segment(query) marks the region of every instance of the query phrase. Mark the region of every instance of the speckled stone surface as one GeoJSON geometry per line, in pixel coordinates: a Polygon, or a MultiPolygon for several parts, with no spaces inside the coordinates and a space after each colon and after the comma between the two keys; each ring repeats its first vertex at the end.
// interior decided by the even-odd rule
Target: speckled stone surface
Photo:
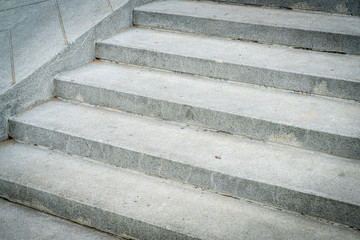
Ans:
{"type": "Polygon", "coordinates": [[[116,35],[97,44],[98,50],[97,54],[98,58],[182,72],[256,84],[329,96],[360,100],[360,56],[323,53],[278,46],[207,37],[198,35],[146,29],[140,28],[134,28],[116,35]]]}
{"type": "Polygon", "coordinates": [[[70,43],[74,42],[77,38],[86,32],[98,23],[112,12],[112,8],[109,4],[108,0],[58,0],[59,8],[61,15],[67,39],[70,43]]]}
{"type": "Polygon", "coordinates": [[[120,238],[101,233],[94,230],[57,217],[40,212],[30,208],[0,199],[0,238],[4,240],[18,240],[22,239],[33,240],[64,240],[62,239],[73,240],[121,240],[120,238]]]}
{"type": "Polygon", "coordinates": [[[0,97],[0,141],[6,140],[8,136],[8,121],[9,117],[53,97],[53,76],[61,72],[91,61],[95,58],[95,41],[106,38],[132,25],[132,11],[136,6],[148,2],[148,0],[138,0],[134,1],[124,0],[98,0],[84,1],[80,0],[72,1],[68,0],[22,1],[6,0],[0,2],[0,38],[3,39],[0,49],[1,82],[0,97]],[[10,49],[9,42],[12,42],[12,47],[14,67],[14,79],[11,78],[10,49]],[[11,31],[12,41],[8,40],[11,31]],[[16,85],[11,85],[13,80],[16,85]]]}
{"type": "Polygon", "coordinates": [[[148,27],[157,28],[187,32],[191,32],[222,37],[229,37],[235,39],[242,39],[293,46],[315,50],[343,52],[351,54],[360,54],[360,18],[358,17],[300,11],[290,11],[282,9],[273,9],[248,6],[238,6],[214,3],[210,2],[188,1],[161,1],[144,5],[135,9],[134,24],[148,27]]]}
{"type": "Polygon", "coordinates": [[[253,85],[221,81],[217,79],[208,79],[132,66],[107,63],[97,61],[57,77],[56,86],[56,95],[63,98],[147,115],[175,121],[204,126],[214,129],[247,136],[257,139],[272,141],[304,148],[360,159],[360,104],[352,101],[297,94],[281,90],[261,87],[253,85]]]}
{"type": "Polygon", "coordinates": [[[236,136],[231,136],[189,127],[125,113],[89,107],[58,101],[52,101],[12,118],[10,123],[11,136],[19,140],[52,148],[102,161],[154,175],[189,183],[209,189],[266,203],[352,225],[359,225],[360,198],[358,190],[360,184],[359,160],[347,160],[289,147],[273,145],[236,136]]]}
{"type": "Polygon", "coordinates": [[[212,1],[227,3],[242,4],[246,4],[264,6],[268,6],[280,8],[286,8],[306,10],[310,10],[328,12],[355,15],[360,16],[360,5],[359,1],[355,0],[325,0],[327,1],[319,0],[214,0],[212,1]]]}
{"type": "Polygon", "coordinates": [[[117,234],[124,234],[140,239],[327,239],[359,239],[359,233],[348,229],[318,222],[302,216],[267,208],[245,201],[217,195],[196,189],[188,185],[153,177],[95,162],[11,142],[0,146],[0,196],[11,198],[16,201],[44,211],[59,215],[80,223],[117,234]]]}
{"type": "MultiPolygon", "coordinates": [[[[306,47],[310,46],[323,50],[352,52],[359,41],[356,17],[212,3],[183,1],[157,2],[138,9],[134,22],[151,27],[214,35],[208,36],[141,28],[126,29],[133,24],[133,9],[151,0],[81,0],[9,1],[0,2],[0,38],[4,44],[0,48],[0,79],[0,141],[11,137],[28,145],[13,141],[0,142],[0,197],[110,233],[143,239],[360,239],[360,233],[340,224],[360,229],[360,131],[360,56],[318,52],[290,47],[215,37],[220,36],[278,43],[306,47]],[[93,60],[95,57],[124,63],[120,64],[97,61],[53,78],[59,73],[93,60]],[[228,35],[239,31],[239,23],[248,30],[243,36],[228,35]],[[51,100],[55,95],[74,101],[51,100]],[[305,19],[310,24],[298,25],[298,19],[305,19]],[[337,23],[326,24],[329,18],[337,23]],[[264,32],[259,26],[272,29],[264,32]],[[287,40],[278,38],[287,33],[287,40]]],[[[25,227],[14,235],[5,235],[5,239],[24,235],[26,221],[14,212],[8,218],[5,234],[17,227],[15,217],[25,227]]],[[[338,5],[337,12],[349,13],[345,5],[338,5]]],[[[47,227],[40,220],[44,232],[59,227],[47,227]]],[[[64,230],[70,237],[83,235],[79,234],[64,230]]],[[[298,2],[297,8],[306,9],[304,2],[298,2]]],[[[0,210],[0,238],[2,215],[4,209],[0,210]]],[[[265,6],[280,2],[269,0],[265,6]]]]}
{"type": "Polygon", "coordinates": [[[7,89],[11,87],[12,83],[12,78],[11,61],[10,52],[9,35],[9,31],[5,30],[1,31],[0,32],[0,43],[1,41],[0,50],[0,94],[6,90],[7,89]]]}

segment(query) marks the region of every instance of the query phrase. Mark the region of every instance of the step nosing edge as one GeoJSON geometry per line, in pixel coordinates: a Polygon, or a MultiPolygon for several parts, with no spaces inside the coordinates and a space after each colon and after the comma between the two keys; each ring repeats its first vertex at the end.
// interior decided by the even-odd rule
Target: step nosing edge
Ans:
{"type": "MultiPolygon", "coordinates": [[[[31,192],[36,192],[44,194],[47,196],[51,196],[64,201],[67,202],[75,203],[75,207],[78,208],[82,206],[86,206],[100,211],[106,214],[114,214],[120,217],[137,222],[143,223],[158,228],[162,228],[168,231],[175,232],[184,235],[192,236],[191,232],[184,232],[183,229],[178,226],[170,226],[175,229],[170,229],[167,224],[161,224],[157,222],[151,221],[151,219],[142,219],[138,217],[131,216],[130,214],[117,211],[105,208],[85,199],[82,200],[72,196],[68,195],[63,195],[63,197],[61,193],[55,193],[50,189],[45,189],[34,186],[30,184],[24,184],[21,182],[11,179],[7,179],[0,177],[0,182],[1,182],[27,189],[30,189],[31,192]]],[[[29,202],[29,200],[18,198],[14,201],[18,201],[26,206],[34,207],[34,208],[48,213],[57,216],[66,218],[65,214],[59,215],[52,209],[48,209],[46,206],[40,205],[36,202],[29,202]]],[[[92,224],[87,224],[76,219],[70,218],[71,220],[76,222],[80,224],[92,227],[92,224]]],[[[108,229],[102,229],[98,229],[107,232],[108,229]]],[[[0,196],[7,197],[0,193],[0,196]]],[[[109,233],[116,234],[110,231],[109,233]]],[[[32,195],[32,193],[29,194],[32,195]]]]}
{"type": "MultiPolygon", "coordinates": [[[[296,26],[280,25],[263,22],[264,23],[258,23],[254,21],[233,21],[229,19],[218,19],[210,17],[202,16],[197,16],[192,14],[182,13],[168,13],[160,11],[152,10],[135,9],[135,12],[137,12],[141,14],[156,14],[168,16],[172,16],[188,18],[201,19],[212,21],[231,23],[236,24],[267,27],[282,29],[285,29],[295,31],[302,31],[314,33],[318,33],[336,35],[346,36],[359,37],[360,39],[360,34],[352,33],[337,32],[333,31],[317,29],[311,29],[301,28],[300,26],[296,26]]],[[[134,20],[138,22],[142,22],[142,20],[134,20]]],[[[224,37],[225,39],[228,37],[224,37]]],[[[141,23],[140,26],[142,26],[141,23]]],[[[146,26],[146,24],[143,25],[146,26]]]]}
{"type": "MultiPolygon", "coordinates": [[[[21,122],[16,122],[25,125],[29,125],[37,129],[41,129],[50,132],[56,132],[65,136],[82,139],[86,141],[97,142],[118,148],[123,150],[132,152],[136,154],[144,155],[144,154],[150,157],[154,157],[160,159],[162,159],[167,162],[172,162],[184,166],[201,169],[204,169],[211,172],[213,176],[213,174],[220,174],[228,176],[233,177],[239,180],[244,180],[253,182],[255,184],[259,183],[265,186],[269,186],[273,188],[280,188],[294,192],[307,195],[321,198],[325,200],[335,201],[344,204],[349,204],[355,206],[360,207],[360,202],[358,203],[337,198],[327,194],[299,187],[292,187],[288,185],[277,184],[277,183],[264,180],[257,180],[253,178],[241,176],[238,176],[218,170],[215,170],[211,168],[207,168],[203,166],[196,165],[192,165],[189,163],[172,159],[170,158],[172,157],[157,155],[151,152],[142,152],[139,150],[124,147],[106,142],[92,139],[87,137],[83,137],[69,133],[42,127],[21,122]]],[[[120,168],[132,171],[139,172],[148,176],[155,177],[159,177],[155,174],[148,174],[140,171],[142,169],[135,169],[124,167],[120,167],[120,168]]],[[[102,164],[110,165],[111,168],[118,168],[115,163],[106,162],[100,159],[93,159],[97,162],[99,162],[102,164]]],[[[74,156],[74,157],[89,158],[91,159],[91,157],[82,156],[77,154],[70,154],[74,156]]],[[[66,154],[68,151],[59,150],[62,154],[66,154]]],[[[187,182],[183,182],[187,185],[194,186],[193,184],[187,182]]],[[[51,150],[51,146],[44,146],[50,150],[51,150]]],[[[174,181],[183,183],[182,181],[178,180],[173,180],[174,181]]],[[[214,189],[207,189],[210,191],[217,191],[214,189]]],[[[33,141],[29,140],[30,144],[33,141]]],[[[164,178],[168,179],[172,180],[170,178],[164,178]]]]}
{"type": "MultiPolygon", "coordinates": [[[[186,106],[200,110],[210,111],[216,113],[224,114],[236,117],[244,118],[250,120],[260,121],[268,124],[272,124],[280,127],[284,127],[291,128],[303,131],[310,131],[315,133],[324,134],[328,134],[332,136],[336,136],[349,138],[354,139],[359,139],[360,136],[354,136],[342,133],[337,133],[314,128],[293,125],[270,119],[266,118],[252,116],[248,114],[238,113],[231,111],[221,110],[213,108],[207,106],[203,106],[195,104],[191,104],[183,102],[178,101],[173,99],[167,99],[160,97],[143,94],[129,91],[125,91],[117,89],[112,89],[109,87],[102,85],[102,86],[91,83],[83,82],[75,80],[74,79],[75,83],[67,80],[71,78],[65,78],[61,79],[56,79],[56,81],[60,81],[66,84],[75,84],[79,86],[88,86],[95,89],[99,89],[116,93],[121,94],[125,94],[131,96],[135,96],[143,98],[150,99],[156,101],[166,102],[177,105],[186,106]]],[[[119,109],[117,110],[126,114],[131,114],[130,112],[119,109]]],[[[245,135],[239,134],[233,133],[241,136],[247,136],[245,135]]],[[[101,105],[99,107],[103,109],[101,105]]],[[[70,100],[75,100],[74,98],[70,100]]],[[[80,102],[80,104],[84,102],[80,102]]]]}
{"type": "MultiPolygon", "coordinates": [[[[149,53],[157,53],[164,54],[172,56],[176,56],[184,58],[192,59],[201,61],[210,62],[217,64],[219,63],[251,68],[256,69],[265,69],[263,70],[278,72],[288,74],[293,74],[313,78],[319,78],[323,80],[334,80],[339,81],[350,82],[360,84],[360,79],[354,79],[342,77],[330,76],[324,76],[317,74],[310,73],[298,71],[291,71],[285,70],[278,68],[272,68],[264,66],[257,66],[253,64],[242,63],[238,63],[229,61],[225,61],[221,60],[221,62],[215,59],[200,57],[191,55],[176,53],[168,52],[160,50],[153,49],[149,49],[141,46],[137,47],[133,46],[127,46],[121,43],[111,42],[113,40],[107,39],[110,42],[98,42],[99,45],[104,45],[112,47],[117,47],[131,50],[132,51],[145,51],[149,53]]],[[[283,46],[280,48],[286,48],[307,52],[310,50],[303,49],[299,49],[293,48],[289,46],[283,46]]],[[[98,58],[104,60],[108,60],[117,62],[117,60],[108,59],[102,56],[101,57],[102,53],[98,52],[98,58]]],[[[272,44],[262,43],[260,44],[263,45],[273,46],[272,44]]],[[[222,39],[229,41],[238,41],[240,40],[222,39]]],[[[312,51],[316,53],[322,53],[324,52],[312,51]]],[[[175,30],[173,33],[178,34],[175,30]]],[[[191,33],[185,33],[190,35],[191,33]]],[[[180,70],[176,72],[181,72],[180,70]]]]}

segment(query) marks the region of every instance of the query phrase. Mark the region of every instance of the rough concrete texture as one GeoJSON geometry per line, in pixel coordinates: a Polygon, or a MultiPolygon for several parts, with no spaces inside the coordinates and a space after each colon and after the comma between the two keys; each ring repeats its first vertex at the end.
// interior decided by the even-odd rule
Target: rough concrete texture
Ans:
{"type": "MultiPolygon", "coordinates": [[[[45,61],[49,55],[45,52],[54,53],[53,49],[46,49],[49,48],[55,48],[55,51],[61,49],[63,44],[61,32],[55,26],[60,26],[56,15],[52,17],[51,13],[54,13],[54,1],[46,1],[38,4],[14,8],[6,11],[0,11],[0,28],[4,34],[7,34],[7,39],[3,39],[2,44],[2,56],[0,64],[2,64],[2,70],[10,73],[9,81],[20,82],[23,76],[34,70],[33,68],[45,61]],[[33,30],[33,26],[37,24],[40,25],[37,29],[33,30]],[[15,65],[13,70],[11,65],[11,59],[15,65]],[[34,54],[33,59],[26,54],[34,54]],[[14,79],[12,79],[11,73],[14,70],[14,79]],[[43,42],[44,36],[48,40],[44,43],[43,42]],[[36,49],[43,45],[45,47],[39,50],[40,49],[36,49]],[[55,46],[58,42],[61,46],[55,46]],[[48,33],[44,32],[45,30],[50,32],[48,33]],[[60,42],[59,39],[59,34],[60,32],[60,42]],[[21,66],[25,63],[24,67],[21,66]]],[[[0,89],[1,94],[10,88],[11,84],[0,89]]]]}
{"type": "Polygon", "coordinates": [[[75,40],[89,29],[99,22],[113,11],[107,0],[58,0],[59,6],[61,13],[63,23],[67,38],[69,42],[73,42],[75,40]]]}
{"type": "MultiPolygon", "coordinates": [[[[9,117],[17,113],[53,97],[53,88],[52,84],[53,76],[61,72],[95,59],[95,52],[94,45],[97,40],[108,37],[132,25],[132,10],[137,6],[150,0],[139,0],[135,1],[123,0],[104,1],[96,0],[86,1],[47,0],[39,2],[31,2],[25,5],[21,1],[19,6],[0,11],[0,29],[12,33],[12,39],[15,70],[15,85],[11,87],[7,84],[5,89],[1,89],[0,100],[0,142],[8,138],[8,132],[7,122],[9,117]],[[77,24],[72,21],[76,18],[77,24]]],[[[1,66],[9,63],[1,62],[1,66]]],[[[8,72],[11,68],[3,70],[8,72]]],[[[10,41],[7,41],[1,49],[10,41]]]]}
{"type": "Polygon", "coordinates": [[[97,43],[97,56],[102,59],[110,60],[195,74],[263,85],[323,95],[360,100],[360,56],[333,54],[294,49],[287,47],[275,46],[224,39],[206,37],[197,35],[138,28],[134,28],[118,34],[106,40],[97,43]]]}
{"type": "Polygon", "coordinates": [[[7,240],[19,240],[23,239],[32,240],[61,240],[65,239],[70,240],[110,240],[121,239],[119,238],[110,236],[106,234],[95,231],[92,229],[46,214],[37,211],[23,206],[0,199],[0,239],[7,240]]]}
{"type": "Polygon", "coordinates": [[[325,224],[300,216],[266,208],[248,202],[201,191],[190,186],[152,177],[110,166],[16,143],[10,142],[0,147],[0,192],[2,196],[38,209],[65,217],[80,223],[117,234],[124,234],[141,239],[359,239],[359,233],[345,228],[325,224]]]}
{"type": "Polygon", "coordinates": [[[213,132],[129,114],[57,101],[53,101],[11,118],[11,136],[18,140],[40,145],[110,163],[122,167],[129,168],[149,174],[189,183],[209,189],[274,205],[358,227],[360,227],[360,196],[357,190],[360,185],[360,164],[357,160],[342,159],[318,153],[251,140],[237,136],[225,135],[213,132]]]}
{"type": "Polygon", "coordinates": [[[237,39],[243,39],[307,48],[315,50],[344,52],[351,54],[360,54],[360,18],[351,16],[328,14],[322,14],[310,12],[298,11],[291,11],[280,9],[272,9],[247,6],[237,6],[208,2],[186,1],[164,1],[162,2],[155,2],[136,8],[134,16],[134,24],[148,27],[157,28],[187,32],[191,32],[237,39]]]}
{"type": "Polygon", "coordinates": [[[25,6],[29,6],[37,3],[44,2],[44,0],[2,0],[0,3],[0,11],[9,10],[9,9],[13,9],[25,6]]]}
{"type": "Polygon", "coordinates": [[[180,122],[184,122],[251,137],[257,139],[272,141],[330,153],[338,155],[360,159],[360,104],[350,101],[297,94],[280,90],[261,87],[254,85],[227,82],[160,71],[133,66],[105,63],[97,61],[56,77],[56,95],[62,98],[153,116],[180,122]]]}
{"type": "Polygon", "coordinates": [[[306,10],[310,10],[328,12],[344,14],[355,15],[360,16],[360,2],[357,0],[325,0],[327,1],[321,0],[213,0],[211,1],[230,3],[245,4],[276,7],[306,10]]]}
{"type": "Polygon", "coordinates": [[[0,48],[0,94],[7,89],[11,87],[12,83],[12,74],[10,50],[9,41],[9,31],[5,30],[1,31],[0,32],[0,43],[1,41],[0,48]]]}
{"type": "MultiPolygon", "coordinates": [[[[110,5],[113,9],[117,9],[122,6],[126,4],[129,1],[127,0],[109,0],[110,5]]],[[[151,1],[145,0],[140,0],[140,1],[138,0],[138,5],[143,4],[150,2],[151,1]]]]}
{"type": "Polygon", "coordinates": [[[37,8],[34,14],[26,16],[20,23],[18,23],[11,28],[15,73],[15,78],[16,82],[19,82],[30,75],[38,68],[47,62],[65,48],[64,40],[55,4],[55,1],[49,0],[36,5],[37,8]]]}

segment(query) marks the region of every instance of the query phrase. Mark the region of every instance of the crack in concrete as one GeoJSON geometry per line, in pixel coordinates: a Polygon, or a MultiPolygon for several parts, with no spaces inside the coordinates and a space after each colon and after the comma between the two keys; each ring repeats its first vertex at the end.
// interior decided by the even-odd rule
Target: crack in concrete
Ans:
{"type": "Polygon", "coordinates": [[[113,8],[111,4],[110,0],[107,0],[107,2],[112,12],[113,12],[113,8]]]}
{"type": "Polygon", "coordinates": [[[13,54],[12,37],[11,31],[9,28],[8,32],[9,30],[9,46],[11,66],[12,81],[12,85],[15,85],[16,81],[15,77],[15,73],[14,60],[13,54]]]}
{"type": "Polygon", "coordinates": [[[62,32],[64,40],[65,45],[68,45],[68,42],[65,30],[63,23],[63,22],[60,10],[58,3],[58,2],[59,1],[55,0],[56,10],[57,8],[58,17],[62,32]]]}

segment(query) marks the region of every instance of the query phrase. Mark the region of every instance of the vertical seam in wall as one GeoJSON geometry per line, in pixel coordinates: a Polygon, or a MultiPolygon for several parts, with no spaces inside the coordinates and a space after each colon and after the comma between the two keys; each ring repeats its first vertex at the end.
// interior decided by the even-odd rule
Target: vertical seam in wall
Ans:
{"type": "Polygon", "coordinates": [[[107,0],[109,6],[112,12],[113,12],[113,10],[110,0],[107,0]]]}
{"type": "Polygon", "coordinates": [[[65,45],[68,45],[68,42],[65,30],[63,23],[63,21],[61,15],[60,9],[58,3],[58,2],[59,1],[55,0],[57,12],[58,13],[58,17],[60,24],[64,40],[65,45]]]}
{"type": "Polygon", "coordinates": [[[15,85],[16,81],[15,82],[15,77],[14,60],[13,55],[12,38],[11,29],[9,29],[9,43],[10,57],[11,65],[12,81],[12,85],[15,85]]]}

